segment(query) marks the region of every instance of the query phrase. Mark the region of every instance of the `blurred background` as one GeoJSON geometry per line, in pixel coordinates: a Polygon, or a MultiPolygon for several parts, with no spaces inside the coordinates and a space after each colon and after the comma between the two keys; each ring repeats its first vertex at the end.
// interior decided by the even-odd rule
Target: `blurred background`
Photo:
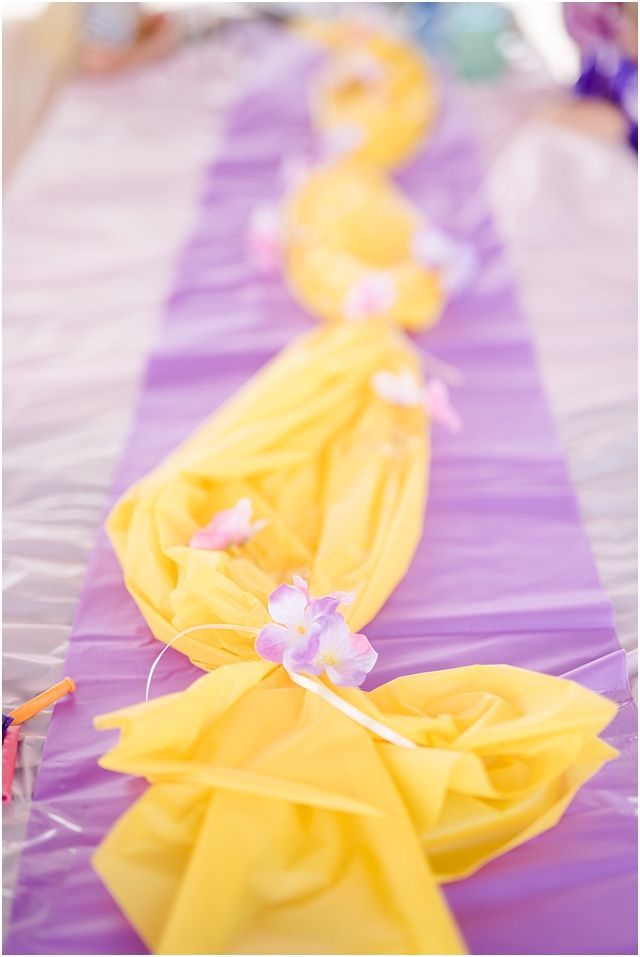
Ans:
{"type": "MultiPolygon", "coordinates": [[[[111,476],[129,425],[145,358],[173,279],[174,265],[194,219],[204,170],[215,160],[228,108],[252,70],[243,36],[254,20],[269,18],[276,28],[295,15],[351,16],[389,23],[411,37],[450,75],[467,107],[485,172],[485,185],[516,276],[550,400],[602,581],[615,607],[618,631],[634,679],[637,647],[636,561],[637,69],[637,5],[633,3],[374,3],[272,4],[40,3],[3,3],[4,357],[4,710],[58,681],[89,552],[102,517],[111,476]]],[[[10,900],[34,780],[49,719],[45,712],[25,726],[12,804],[5,809],[3,893],[10,900]]]]}
{"type": "MultiPolygon", "coordinates": [[[[284,20],[301,12],[326,15],[364,8],[367,4],[261,3],[33,3],[27,2],[3,3],[4,100],[3,176],[8,176],[37,129],[62,79],[75,71],[97,74],[132,68],[169,54],[182,44],[196,42],[222,26],[227,21],[270,15],[284,20]]],[[[578,81],[588,61],[600,57],[605,73],[613,71],[605,57],[637,59],[637,4],[592,4],[544,2],[500,3],[417,3],[369,4],[375,16],[401,21],[432,54],[438,55],[469,82],[493,81],[513,67],[525,68],[535,56],[552,80],[569,88],[578,81]]],[[[620,131],[620,102],[603,93],[602,83],[596,108],[569,111],[562,121],[590,128],[601,135],[616,136],[620,131]]],[[[634,111],[632,103],[621,110],[634,111]]],[[[633,99],[632,82],[627,97],[633,99]]]]}

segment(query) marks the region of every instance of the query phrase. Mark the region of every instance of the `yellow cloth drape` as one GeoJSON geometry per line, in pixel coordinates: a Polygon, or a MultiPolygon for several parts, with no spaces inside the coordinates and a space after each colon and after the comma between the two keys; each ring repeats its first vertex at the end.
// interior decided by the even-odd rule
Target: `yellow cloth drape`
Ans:
{"type": "Polygon", "coordinates": [[[114,828],[93,859],[99,874],[150,950],[167,954],[255,953],[452,954],[465,950],[437,883],[466,876],[488,860],[554,825],[580,784],[616,753],[596,737],[615,712],[615,705],[571,682],[504,666],[479,666],[399,678],[370,693],[339,688],[339,695],[419,744],[415,751],[382,742],[330,706],[292,684],[283,668],[261,661],[220,667],[182,692],[100,718],[99,728],[121,728],[120,742],[100,762],[107,769],[146,777],[152,786],[114,828]]]}
{"type": "Polygon", "coordinates": [[[445,291],[438,271],[420,264],[411,244],[422,220],[384,172],[405,162],[422,142],[431,125],[436,109],[435,81],[422,56],[411,45],[355,24],[312,21],[299,25],[305,35],[326,45],[331,52],[312,94],[312,119],[320,136],[337,137],[342,130],[347,140],[343,159],[317,169],[295,191],[286,208],[284,275],[295,297],[314,314],[327,320],[345,319],[345,300],[350,289],[368,274],[382,272],[391,281],[394,292],[392,304],[375,315],[410,330],[427,329],[439,319],[445,302],[445,291]],[[349,134],[354,134],[355,142],[348,146],[349,134]]]}
{"type": "Polygon", "coordinates": [[[352,24],[310,22],[299,27],[309,38],[327,45],[331,54],[313,87],[311,98],[311,117],[317,132],[330,137],[343,130],[356,132],[358,138],[349,155],[365,164],[388,169],[402,165],[411,157],[430,130],[436,113],[438,94],[435,77],[421,54],[410,44],[375,30],[352,24]]]}
{"type": "Polygon", "coordinates": [[[439,319],[445,300],[444,288],[436,270],[426,268],[417,261],[412,250],[412,239],[422,223],[417,213],[390,180],[374,168],[350,159],[314,171],[294,193],[286,208],[284,274],[296,298],[314,314],[329,320],[345,319],[345,302],[349,289],[372,272],[385,274],[393,285],[394,295],[392,304],[377,316],[411,330],[428,328],[439,319]]]}
{"type": "MultiPolygon", "coordinates": [[[[204,669],[217,669],[183,692],[103,718],[97,726],[122,728],[121,742],[102,761],[108,769],[147,777],[152,786],[108,835],[93,860],[99,875],[150,948],[159,953],[461,953],[465,947],[438,889],[438,883],[467,875],[490,859],[553,825],[579,786],[615,753],[596,737],[615,711],[614,705],[570,682],[506,667],[466,668],[407,677],[370,692],[335,688],[343,699],[420,746],[413,750],[380,741],[353,720],[293,684],[283,668],[257,659],[251,635],[212,631],[180,639],[178,647],[204,669]]],[[[291,345],[170,457],[120,500],[108,524],[129,588],[158,639],[169,641],[182,627],[215,622],[259,627],[267,621],[266,599],[271,590],[297,572],[309,578],[314,596],[338,589],[353,589],[357,600],[344,611],[353,630],[361,629],[376,613],[405,572],[421,534],[427,482],[427,422],[424,410],[388,404],[372,389],[372,376],[380,370],[420,372],[418,360],[403,335],[381,323],[327,325],[291,345]],[[190,548],[191,534],[243,495],[270,524],[246,545],[223,552],[190,548]]]]}
{"type": "MultiPolygon", "coordinates": [[[[355,592],[355,602],[344,613],[354,632],[371,620],[408,568],[421,534],[427,489],[428,438],[426,412],[389,404],[375,394],[370,380],[377,371],[407,369],[420,378],[419,360],[407,341],[385,325],[370,322],[332,326],[317,330],[287,348],[167,460],[122,497],[108,520],[108,529],[128,587],[156,637],[166,642],[192,624],[217,622],[260,627],[269,620],[265,601],[274,588],[297,573],[308,579],[313,595],[323,595],[337,589],[355,592]],[[251,498],[256,516],[269,524],[244,547],[223,551],[207,551],[187,546],[192,534],[220,510],[232,506],[243,496],[251,498]]],[[[252,637],[242,633],[212,632],[181,638],[176,646],[204,669],[255,656],[252,637]]]]}
{"type": "MultiPolygon", "coordinates": [[[[93,865],[150,950],[170,954],[253,953],[456,954],[465,948],[438,884],[466,876],[489,860],[554,825],[579,786],[616,753],[596,737],[615,712],[614,705],[571,682],[504,666],[473,667],[400,678],[368,693],[352,688],[334,688],[343,700],[417,745],[406,748],[381,740],[350,717],[293,683],[284,668],[258,659],[252,635],[214,630],[182,637],[175,646],[208,673],[183,692],[100,718],[97,727],[121,729],[120,740],[101,762],[106,769],[146,777],[151,786],[115,826],[94,856],[93,865]]],[[[302,574],[316,597],[338,589],[356,593],[343,612],[353,632],[369,623],[406,572],[422,532],[429,463],[428,419],[424,410],[383,401],[371,385],[375,373],[408,371],[421,382],[420,362],[394,322],[414,328],[435,321],[443,298],[437,278],[416,268],[409,252],[418,217],[378,169],[408,158],[430,125],[434,89],[417,55],[393,41],[371,36],[363,45],[382,66],[383,88],[324,82],[315,101],[315,120],[323,130],[355,121],[366,135],[349,159],[313,174],[289,203],[284,269],[296,294],[317,314],[337,320],[346,291],[364,272],[391,271],[399,299],[382,321],[329,324],[288,347],[160,466],[123,496],[107,523],[129,589],[156,637],[167,643],[184,629],[207,622],[259,628],[268,621],[267,596],[280,584],[302,574]],[[256,518],[269,524],[246,544],[221,551],[189,547],[192,534],[245,496],[251,500],[256,518]]],[[[341,33],[326,38],[340,53],[341,33]]]]}

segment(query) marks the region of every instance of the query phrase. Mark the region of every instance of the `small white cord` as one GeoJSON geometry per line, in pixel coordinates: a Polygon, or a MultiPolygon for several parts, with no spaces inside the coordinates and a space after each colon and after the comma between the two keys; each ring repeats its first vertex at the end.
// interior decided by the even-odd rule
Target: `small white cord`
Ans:
{"type": "Polygon", "coordinates": [[[145,701],[149,701],[149,695],[152,678],[157,666],[165,653],[177,640],[191,633],[206,630],[226,630],[247,632],[256,635],[259,633],[260,629],[247,626],[243,626],[223,624],[200,624],[188,628],[175,635],[164,647],[160,652],[154,661],[149,671],[146,684],[145,697],[145,701]]]}

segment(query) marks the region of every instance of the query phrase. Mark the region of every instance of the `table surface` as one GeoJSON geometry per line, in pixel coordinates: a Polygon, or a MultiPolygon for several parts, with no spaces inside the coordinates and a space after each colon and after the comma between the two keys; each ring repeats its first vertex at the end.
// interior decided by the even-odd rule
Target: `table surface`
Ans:
{"type": "MultiPolygon", "coordinates": [[[[173,265],[193,218],[204,165],[211,160],[243,60],[242,46],[215,38],[145,70],[106,80],[72,82],[60,96],[13,178],[6,198],[5,325],[5,709],[58,680],[88,554],[103,514],[107,488],[126,433],[146,354],[173,274],[173,265]]],[[[525,309],[531,320],[545,380],[601,578],[614,603],[619,636],[635,676],[636,623],[635,316],[636,289],[635,158],[622,147],[601,142],[538,118],[540,98],[555,93],[539,76],[524,73],[490,86],[466,89],[486,160],[487,181],[498,222],[508,242],[525,309]]],[[[24,728],[13,803],[4,809],[5,845],[4,895],[10,899],[48,716],[44,713],[24,728]]]]}

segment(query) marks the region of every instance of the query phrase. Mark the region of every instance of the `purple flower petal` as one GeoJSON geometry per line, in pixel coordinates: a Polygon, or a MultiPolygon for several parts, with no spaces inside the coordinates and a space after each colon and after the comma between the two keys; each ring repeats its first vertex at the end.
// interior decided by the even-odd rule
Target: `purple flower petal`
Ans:
{"type": "Polygon", "coordinates": [[[310,599],[307,582],[299,576],[294,576],[294,585],[281,585],[273,591],[268,600],[269,611],[274,622],[263,627],[256,641],[256,650],[263,658],[283,664],[292,673],[322,674],[325,670],[335,685],[359,686],[376,662],[377,654],[364,635],[351,633],[345,619],[337,610],[339,603],[348,603],[355,598],[351,593],[337,592],[315,599],[310,599]]]}
{"type": "Polygon", "coordinates": [[[193,548],[213,550],[224,550],[231,543],[228,534],[218,529],[208,527],[199,530],[195,533],[190,540],[189,545],[193,548]]]}
{"type": "Polygon", "coordinates": [[[307,602],[311,601],[310,600],[308,582],[302,577],[297,575],[293,575],[293,586],[298,590],[303,593],[307,602]]]}
{"type": "Polygon", "coordinates": [[[368,673],[373,667],[377,659],[377,654],[363,634],[351,634],[342,616],[336,614],[323,619],[324,626],[320,634],[320,645],[316,661],[325,665],[328,675],[335,684],[346,686],[356,686],[362,683],[368,673]]]}
{"type": "Polygon", "coordinates": [[[268,624],[262,628],[256,640],[255,645],[256,652],[267,660],[279,663],[283,662],[283,656],[286,651],[292,644],[292,637],[290,632],[285,628],[276,624],[268,624]]]}
{"type": "Polygon", "coordinates": [[[325,616],[317,622],[321,625],[321,635],[320,639],[321,651],[331,648],[336,651],[344,651],[348,652],[351,648],[350,643],[351,633],[342,615],[337,612],[325,616]]]}
{"type": "Polygon", "coordinates": [[[313,599],[309,602],[308,611],[309,616],[316,619],[330,615],[336,612],[340,601],[330,596],[326,596],[318,599],[313,599]]]}
{"type": "Polygon", "coordinates": [[[433,378],[429,380],[425,392],[425,408],[431,419],[444,425],[452,432],[459,432],[463,425],[460,415],[451,403],[449,390],[445,383],[439,379],[433,378]]]}
{"type": "Polygon", "coordinates": [[[333,598],[338,600],[340,604],[346,604],[344,605],[352,604],[355,600],[355,593],[351,592],[341,591],[336,591],[331,593],[328,597],[333,598]]]}
{"type": "Polygon", "coordinates": [[[300,626],[304,625],[307,606],[307,599],[301,590],[293,586],[287,585],[281,585],[272,592],[268,600],[268,607],[269,613],[273,620],[294,629],[300,626]]]}
{"type": "Polygon", "coordinates": [[[338,686],[349,687],[359,687],[363,682],[367,676],[368,670],[361,665],[354,662],[341,662],[340,667],[327,666],[326,671],[332,683],[338,686]]]}
{"type": "Polygon", "coordinates": [[[336,612],[339,605],[352,603],[355,599],[355,594],[348,592],[337,591],[320,598],[310,600],[308,609],[308,613],[315,618],[330,615],[336,612]]]}
{"type": "Polygon", "coordinates": [[[340,663],[339,667],[327,666],[327,674],[335,684],[343,686],[359,686],[365,679],[367,675],[373,668],[378,658],[378,654],[363,634],[351,634],[350,639],[350,653],[344,657],[340,663]]]}
{"type": "Polygon", "coordinates": [[[288,670],[298,672],[303,672],[316,675],[322,673],[322,666],[316,663],[315,660],[319,647],[319,633],[320,629],[316,629],[305,638],[298,641],[287,649],[283,657],[283,663],[288,670]]]}
{"type": "Polygon", "coordinates": [[[243,497],[233,507],[216,513],[208,525],[204,528],[197,531],[190,540],[190,546],[197,548],[221,550],[233,545],[242,545],[251,539],[265,524],[265,520],[260,520],[252,525],[251,520],[253,508],[251,500],[247,497],[243,497]]]}

